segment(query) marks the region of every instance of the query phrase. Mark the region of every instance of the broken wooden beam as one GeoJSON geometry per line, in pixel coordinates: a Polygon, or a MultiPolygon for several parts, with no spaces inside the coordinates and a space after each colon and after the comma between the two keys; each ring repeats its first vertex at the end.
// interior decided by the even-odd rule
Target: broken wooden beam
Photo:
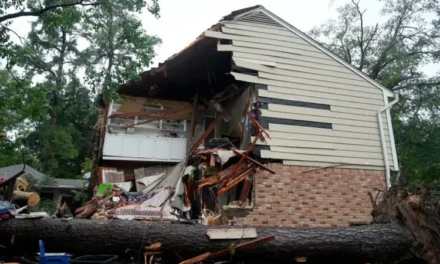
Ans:
{"type": "Polygon", "coordinates": [[[236,149],[234,147],[232,150],[237,154],[242,156],[250,162],[256,165],[261,168],[270,172],[273,174],[276,174],[276,172],[266,166],[255,160],[246,155],[245,155],[236,149]]]}
{"type": "MultiPolygon", "coordinates": [[[[266,237],[241,244],[234,247],[233,248],[234,251],[238,251],[256,247],[256,246],[267,243],[271,241],[275,240],[275,236],[271,235],[266,237]]],[[[209,255],[208,259],[213,259],[221,257],[230,255],[231,253],[232,248],[228,247],[227,249],[224,249],[220,251],[212,253],[209,255]]]]}
{"type": "Polygon", "coordinates": [[[131,124],[126,126],[127,128],[132,127],[143,124],[145,124],[161,120],[168,119],[173,119],[177,117],[183,116],[188,114],[191,113],[192,109],[190,108],[188,108],[184,109],[180,109],[177,111],[166,110],[169,111],[163,114],[139,123],[131,124]]]}
{"type": "Polygon", "coordinates": [[[193,153],[200,145],[213,130],[223,117],[225,117],[228,112],[229,112],[236,101],[236,98],[235,100],[231,99],[227,104],[222,111],[216,118],[209,126],[196,142],[195,142],[191,148],[190,154],[191,153],[193,153]]]}
{"type": "Polygon", "coordinates": [[[264,134],[267,138],[271,139],[270,135],[267,132],[263,126],[262,127],[256,119],[255,121],[255,119],[249,111],[248,110],[247,114],[249,118],[254,125],[258,130],[262,130],[264,134]]]}
{"type": "Polygon", "coordinates": [[[248,175],[252,172],[253,168],[254,167],[251,167],[247,169],[242,173],[233,179],[229,182],[227,182],[225,187],[224,187],[218,191],[218,195],[220,195],[228,191],[236,185],[242,181],[245,180],[248,175]]]}

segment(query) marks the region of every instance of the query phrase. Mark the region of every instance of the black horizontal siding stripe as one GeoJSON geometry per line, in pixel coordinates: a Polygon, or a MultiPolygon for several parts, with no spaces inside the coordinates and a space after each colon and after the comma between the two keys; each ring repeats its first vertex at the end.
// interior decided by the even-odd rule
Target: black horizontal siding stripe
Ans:
{"type": "Polygon", "coordinates": [[[294,106],[301,107],[318,109],[325,110],[331,110],[331,109],[330,105],[324,104],[313,103],[300,101],[296,101],[281,99],[265,97],[258,97],[258,101],[261,102],[266,103],[270,103],[282,105],[294,106]]]}
{"type": "Polygon", "coordinates": [[[321,128],[328,129],[332,129],[332,124],[330,123],[318,122],[310,121],[296,120],[279,118],[269,117],[264,117],[260,116],[258,121],[259,121],[262,126],[266,129],[269,129],[269,123],[275,124],[290,125],[296,126],[311,127],[321,128]]]}

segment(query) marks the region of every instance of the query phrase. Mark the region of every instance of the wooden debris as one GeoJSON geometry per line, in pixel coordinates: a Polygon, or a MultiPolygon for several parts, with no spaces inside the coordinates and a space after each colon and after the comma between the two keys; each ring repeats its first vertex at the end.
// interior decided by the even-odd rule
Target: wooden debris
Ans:
{"type": "Polygon", "coordinates": [[[145,124],[161,120],[167,119],[171,119],[189,114],[192,110],[192,108],[186,108],[184,109],[179,109],[178,111],[170,110],[166,110],[166,112],[164,112],[164,114],[151,118],[145,121],[133,124],[128,125],[126,126],[127,128],[132,127],[143,124],[145,124]]]}
{"type": "Polygon", "coordinates": [[[258,130],[264,131],[263,132],[264,134],[267,138],[271,139],[270,135],[267,132],[258,122],[252,115],[248,110],[247,114],[249,118],[253,124],[257,129],[258,130]]]}
{"type": "Polygon", "coordinates": [[[242,153],[235,149],[232,149],[234,152],[235,153],[242,156],[249,161],[254,164],[261,168],[270,172],[273,174],[276,174],[276,172],[266,166],[255,160],[246,155],[242,154],[242,153]]]}
{"type": "MultiPolygon", "coordinates": [[[[252,248],[259,245],[272,241],[275,239],[275,236],[273,235],[266,237],[241,244],[237,246],[235,246],[234,250],[237,251],[252,248]]],[[[229,248],[216,252],[215,252],[209,255],[208,259],[213,259],[229,255],[231,253],[231,249],[229,248]]]]}
{"type": "Polygon", "coordinates": [[[257,236],[257,232],[255,228],[232,228],[228,229],[208,229],[207,232],[209,239],[239,239],[252,238],[256,238],[257,236]]]}
{"type": "Polygon", "coordinates": [[[226,192],[242,181],[252,172],[253,168],[251,167],[247,169],[242,173],[238,176],[236,177],[231,181],[226,184],[226,187],[224,187],[218,191],[218,195],[220,195],[226,192]]]}
{"type": "Polygon", "coordinates": [[[154,243],[149,246],[144,247],[145,250],[148,251],[155,251],[160,249],[162,245],[159,241],[158,243],[154,243]]]}
{"type": "Polygon", "coordinates": [[[190,153],[193,153],[200,145],[205,139],[214,129],[219,122],[221,120],[222,120],[231,109],[234,104],[236,100],[229,100],[229,101],[226,106],[223,110],[210,125],[200,137],[193,145],[191,149],[190,153]]]}
{"type": "Polygon", "coordinates": [[[206,252],[206,253],[200,255],[184,261],[182,262],[179,263],[181,264],[195,264],[201,262],[205,260],[207,260],[211,253],[210,252],[206,252]]]}
{"type": "Polygon", "coordinates": [[[30,207],[32,207],[38,204],[40,200],[40,196],[35,192],[34,192],[14,191],[11,199],[11,203],[16,204],[20,206],[24,206],[26,205],[30,207]]]}

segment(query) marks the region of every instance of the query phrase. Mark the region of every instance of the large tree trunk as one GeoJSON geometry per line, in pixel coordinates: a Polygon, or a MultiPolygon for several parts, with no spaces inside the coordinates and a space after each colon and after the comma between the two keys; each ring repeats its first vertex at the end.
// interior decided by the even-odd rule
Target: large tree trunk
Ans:
{"type": "MultiPolygon", "coordinates": [[[[0,223],[0,244],[5,246],[12,250],[22,252],[38,251],[38,239],[43,239],[47,252],[65,252],[81,254],[121,254],[129,250],[139,252],[143,247],[158,242],[162,243],[161,250],[166,254],[176,256],[176,252],[183,257],[192,257],[205,252],[213,252],[227,248],[233,242],[239,243],[250,241],[244,238],[241,242],[234,240],[209,240],[205,230],[212,227],[200,225],[178,224],[158,222],[143,222],[118,220],[106,221],[81,220],[75,219],[67,222],[56,219],[42,219],[40,220],[12,220],[0,223]]],[[[287,228],[267,227],[257,228],[258,238],[275,234],[275,240],[252,249],[236,253],[235,258],[245,253],[247,259],[251,258],[261,260],[265,259],[286,261],[303,256],[314,257],[319,256],[328,258],[355,259],[366,261],[371,260],[387,260],[407,254],[413,240],[412,236],[406,229],[394,224],[371,225],[341,228],[287,228]]]]}

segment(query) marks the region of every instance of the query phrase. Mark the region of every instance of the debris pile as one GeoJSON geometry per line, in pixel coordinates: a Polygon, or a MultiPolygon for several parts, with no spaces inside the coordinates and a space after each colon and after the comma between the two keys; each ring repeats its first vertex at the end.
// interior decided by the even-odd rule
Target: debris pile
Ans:
{"type": "Polygon", "coordinates": [[[100,168],[100,177],[103,183],[97,188],[95,197],[86,204],[76,210],[76,218],[83,218],[99,220],[115,218],[129,220],[174,220],[195,222],[212,225],[234,223],[233,219],[238,213],[234,210],[227,210],[233,208],[252,208],[253,200],[252,189],[253,175],[257,169],[267,170],[272,173],[276,173],[250,156],[258,139],[264,140],[271,137],[248,111],[248,117],[257,131],[256,136],[246,150],[240,150],[228,138],[210,139],[211,148],[195,149],[188,155],[186,160],[172,167],[161,165],[135,169],[132,177],[127,180],[127,176],[122,171],[118,171],[114,168],[100,168]]]}

